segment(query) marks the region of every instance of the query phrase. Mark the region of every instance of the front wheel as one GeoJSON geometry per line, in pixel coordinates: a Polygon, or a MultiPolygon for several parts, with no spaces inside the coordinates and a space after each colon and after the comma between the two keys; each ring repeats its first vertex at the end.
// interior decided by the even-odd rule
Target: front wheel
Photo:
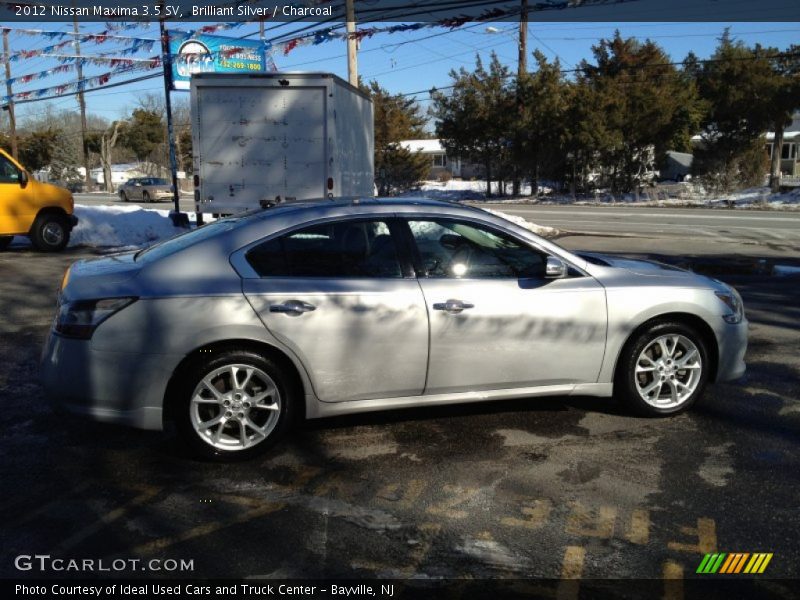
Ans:
{"type": "Polygon", "coordinates": [[[13,236],[0,236],[0,251],[6,250],[11,244],[13,240],[13,236]]]}
{"type": "Polygon", "coordinates": [[[121,201],[126,202],[128,202],[128,199],[127,195],[124,191],[120,191],[119,194],[121,201]]]}
{"type": "Polygon", "coordinates": [[[647,416],[664,416],[676,414],[686,410],[698,400],[707,382],[710,363],[704,340],[691,328],[679,322],[665,322],[652,325],[627,344],[621,356],[614,388],[620,397],[634,412],[647,416]]]}
{"type": "Polygon", "coordinates": [[[30,232],[30,237],[34,246],[41,251],[52,252],[61,250],[68,245],[70,234],[70,229],[66,217],[60,214],[44,214],[37,217],[30,232]]]}
{"type": "Polygon", "coordinates": [[[148,192],[144,191],[142,193],[142,201],[146,203],[149,203],[151,200],[149,195],[148,192]]]}
{"type": "Polygon", "coordinates": [[[249,457],[265,451],[274,445],[288,430],[292,421],[294,406],[292,390],[279,366],[272,361],[254,352],[226,350],[211,358],[203,358],[186,369],[174,414],[176,429],[182,441],[193,453],[206,458],[229,460],[249,457]]]}

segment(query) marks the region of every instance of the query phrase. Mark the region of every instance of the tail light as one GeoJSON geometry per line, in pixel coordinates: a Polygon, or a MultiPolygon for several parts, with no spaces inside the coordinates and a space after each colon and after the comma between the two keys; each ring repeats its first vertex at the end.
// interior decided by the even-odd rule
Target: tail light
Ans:
{"type": "Polygon", "coordinates": [[[81,339],[90,339],[98,326],[114,314],[136,301],[136,298],[127,297],[123,298],[111,298],[92,300],[80,300],[68,302],[64,302],[59,305],[54,325],[55,331],[63,336],[81,339]]]}

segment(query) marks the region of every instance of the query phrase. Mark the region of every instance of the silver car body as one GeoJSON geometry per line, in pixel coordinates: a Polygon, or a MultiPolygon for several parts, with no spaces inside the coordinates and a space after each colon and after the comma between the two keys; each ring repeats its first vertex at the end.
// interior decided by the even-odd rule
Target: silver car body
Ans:
{"type": "Polygon", "coordinates": [[[163,253],[157,248],[139,256],[129,253],[74,263],[61,293],[62,302],[84,299],[135,297],[139,299],[103,322],[89,340],[73,339],[51,332],[43,352],[42,374],[46,394],[76,413],[148,429],[162,429],[169,382],[184,359],[225,342],[256,345],[285,356],[293,363],[303,387],[306,418],[406,407],[552,395],[611,396],[617,359],[625,343],[638,326],[659,315],[678,315],[693,322],[709,340],[716,367],[710,376],[719,382],[743,375],[748,321],[731,324],[722,319],[726,308],[715,293],[731,293],[728,285],[693,273],[653,263],[604,257],[580,257],[500,217],[475,208],[425,199],[396,201],[371,199],[358,202],[327,202],[285,204],[217,227],[181,246],[181,238],[174,238],[172,251],[163,253]],[[244,257],[247,250],[266,239],[300,226],[345,218],[374,217],[454,218],[502,230],[524,243],[566,263],[577,276],[531,285],[515,280],[426,279],[410,273],[398,279],[332,278],[260,278],[244,257]],[[270,305],[307,301],[317,309],[300,315],[270,312],[270,305]],[[470,302],[475,308],[455,315],[433,307],[453,299],[470,302]]]}

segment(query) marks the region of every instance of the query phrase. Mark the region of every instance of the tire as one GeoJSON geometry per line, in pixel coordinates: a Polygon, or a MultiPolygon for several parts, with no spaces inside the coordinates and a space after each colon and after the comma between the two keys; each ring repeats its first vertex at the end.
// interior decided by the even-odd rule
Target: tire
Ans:
{"type": "Polygon", "coordinates": [[[202,458],[225,461],[246,459],[264,452],[274,446],[289,430],[293,421],[297,398],[289,379],[277,363],[254,352],[246,350],[223,350],[215,355],[200,357],[183,371],[171,415],[181,444],[194,455],[202,458]],[[235,390],[231,383],[236,376],[239,387],[235,390]],[[247,443],[242,443],[242,430],[247,443]]]}
{"type": "Polygon", "coordinates": [[[5,250],[9,247],[13,240],[13,236],[0,236],[0,251],[4,251],[5,250]]]}
{"type": "Polygon", "coordinates": [[[704,340],[694,329],[680,322],[661,322],[652,324],[629,341],[623,350],[619,361],[615,381],[615,391],[622,401],[636,414],[653,417],[674,415],[689,409],[702,394],[708,379],[710,361],[704,340]]]}
{"type": "Polygon", "coordinates": [[[126,193],[124,191],[120,191],[119,194],[121,201],[126,202],[130,201],[129,200],[126,193]]]}
{"type": "Polygon", "coordinates": [[[66,218],[64,215],[52,213],[46,213],[38,216],[35,221],[29,235],[34,246],[41,251],[52,252],[59,251],[66,247],[69,241],[70,235],[70,227],[66,218]]]}
{"type": "Polygon", "coordinates": [[[151,202],[151,199],[148,193],[149,192],[143,191],[142,194],[142,201],[147,203],[151,202]]]}

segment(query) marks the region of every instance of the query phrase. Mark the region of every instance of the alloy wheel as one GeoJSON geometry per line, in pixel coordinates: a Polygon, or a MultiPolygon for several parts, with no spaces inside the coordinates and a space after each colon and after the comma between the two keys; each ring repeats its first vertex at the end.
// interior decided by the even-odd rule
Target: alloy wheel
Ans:
{"type": "Polygon", "coordinates": [[[654,407],[663,409],[674,408],[686,402],[696,390],[701,380],[703,365],[700,351],[692,341],[685,336],[677,334],[667,334],[655,338],[647,344],[638,357],[636,363],[634,377],[637,390],[641,398],[648,404],[654,407]]]}

